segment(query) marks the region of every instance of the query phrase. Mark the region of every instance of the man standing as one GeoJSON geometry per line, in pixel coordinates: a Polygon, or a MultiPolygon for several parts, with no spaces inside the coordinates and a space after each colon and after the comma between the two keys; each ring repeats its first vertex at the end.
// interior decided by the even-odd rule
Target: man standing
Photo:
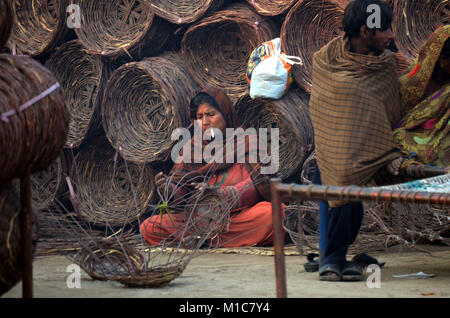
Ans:
{"type": "MultiPolygon", "coordinates": [[[[380,170],[389,171],[392,175],[397,175],[402,160],[393,137],[392,128],[401,118],[401,111],[397,73],[397,64],[394,53],[386,49],[393,39],[391,26],[392,10],[387,4],[379,0],[354,0],[345,9],[343,24],[345,35],[331,41],[314,55],[313,70],[313,84],[310,103],[310,112],[314,130],[318,168],[314,178],[316,183],[333,186],[367,185],[380,170]]],[[[320,280],[334,281],[343,280],[355,281],[363,279],[362,267],[346,261],[347,250],[357,237],[363,218],[362,202],[354,203],[330,201],[329,219],[327,238],[328,243],[319,273],[320,280]]]]}

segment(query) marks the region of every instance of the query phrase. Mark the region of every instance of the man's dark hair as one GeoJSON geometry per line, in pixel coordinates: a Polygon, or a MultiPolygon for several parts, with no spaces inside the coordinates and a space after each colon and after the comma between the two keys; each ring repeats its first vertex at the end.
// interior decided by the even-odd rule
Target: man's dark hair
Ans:
{"type": "Polygon", "coordinates": [[[344,12],[343,27],[346,36],[350,39],[359,37],[361,27],[365,25],[370,30],[375,34],[376,27],[371,28],[367,25],[367,21],[369,17],[374,13],[370,12],[367,12],[367,7],[372,4],[378,5],[380,8],[380,15],[381,13],[380,22],[380,31],[384,31],[391,27],[392,20],[393,16],[392,8],[386,3],[380,0],[355,0],[348,4],[344,12]]]}

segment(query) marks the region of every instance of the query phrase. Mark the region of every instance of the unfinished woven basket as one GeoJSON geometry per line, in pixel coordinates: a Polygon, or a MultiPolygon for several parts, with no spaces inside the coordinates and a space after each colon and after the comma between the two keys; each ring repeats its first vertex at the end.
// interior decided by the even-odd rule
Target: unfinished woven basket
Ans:
{"type": "Polygon", "coordinates": [[[45,1],[39,0],[12,0],[12,8],[15,13],[15,21],[11,36],[8,43],[13,52],[16,50],[18,54],[23,54],[33,56],[38,56],[46,54],[62,41],[68,30],[66,23],[66,9],[68,5],[68,0],[49,0],[45,1]]]}
{"type": "Polygon", "coordinates": [[[71,2],[80,6],[82,28],[76,28],[75,31],[81,42],[90,54],[99,55],[112,60],[122,58],[129,60],[136,60],[156,53],[163,47],[169,38],[173,28],[168,22],[155,16],[153,10],[148,1],[142,0],[71,0],[71,2]]]}
{"type": "Polygon", "coordinates": [[[106,84],[106,80],[102,75],[104,63],[100,57],[90,55],[77,39],[63,44],[50,56],[45,65],[56,77],[64,89],[65,95],[65,103],[70,108],[71,119],[65,148],[72,148],[77,147],[82,143],[90,128],[98,128],[101,121],[100,107],[103,89],[106,84]]]}
{"type": "Polygon", "coordinates": [[[258,13],[265,16],[273,16],[282,14],[286,12],[297,0],[247,0],[248,3],[253,6],[258,13]]]}
{"type": "MultiPolygon", "coordinates": [[[[305,92],[299,89],[291,89],[288,94],[281,99],[277,100],[267,99],[251,99],[248,94],[236,101],[235,108],[243,128],[255,128],[258,133],[258,128],[268,128],[268,134],[271,128],[279,128],[279,170],[277,174],[279,178],[286,179],[299,171],[307,153],[307,149],[311,147],[313,143],[313,128],[309,114],[308,105],[309,97],[305,92]]],[[[270,154],[271,145],[268,137],[268,153],[270,154]]]]}
{"type": "Polygon", "coordinates": [[[337,36],[343,34],[342,23],[345,8],[348,4],[348,0],[325,0],[321,1],[311,0],[299,0],[290,10],[282,27],[281,34],[281,45],[282,49],[286,54],[301,57],[304,65],[293,65],[293,76],[297,83],[308,92],[311,92],[312,78],[313,54],[337,36]]]}
{"type": "MultiPolygon", "coordinates": [[[[21,261],[21,247],[19,219],[20,207],[20,197],[13,185],[0,187],[0,296],[12,288],[17,283],[21,280],[22,276],[21,261]]],[[[34,214],[32,214],[32,228],[33,250],[34,252],[38,236],[38,229],[37,220],[34,214]]]]}
{"type": "Polygon", "coordinates": [[[171,149],[176,141],[171,140],[171,134],[175,129],[189,126],[188,109],[190,100],[198,90],[198,86],[175,64],[166,59],[159,57],[152,57],[138,62],[133,62],[126,64],[114,71],[107,85],[102,106],[102,114],[103,126],[107,137],[115,149],[119,149],[123,158],[132,162],[139,163],[161,161],[167,161],[170,157],[171,149]]]}
{"type": "Polygon", "coordinates": [[[394,0],[394,17],[393,30],[395,39],[399,50],[405,55],[408,60],[414,59],[423,45],[429,38],[432,32],[442,25],[450,24],[450,0],[394,0]]]}
{"type": "Polygon", "coordinates": [[[70,115],[69,110],[64,106],[63,92],[61,88],[55,85],[57,81],[51,72],[35,60],[27,57],[4,54],[0,54],[0,114],[0,167],[0,184],[6,184],[15,177],[19,177],[29,172],[33,173],[47,168],[60,154],[66,139],[70,115]],[[44,98],[32,100],[37,97],[44,98]]]}
{"type": "Polygon", "coordinates": [[[149,166],[143,165],[139,166],[123,160],[111,147],[105,140],[82,149],[73,160],[70,178],[74,187],[76,204],[80,214],[83,220],[101,226],[122,226],[136,222],[145,211],[153,196],[154,190],[154,172],[149,166]]]}
{"type": "Polygon", "coordinates": [[[245,77],[245,72],[249,56],[254,49],[262,43],[276,37],[276,28],[273,22],[260,16],[247,4],[237,3],[204,18],[189,28],[182,39],[182,49],[188,70],[196,81],[206,86],[222,88],[234,102],[249,89],[245,77]]]}
{"type": "Polygon", "coordinates": [[[185,268],[185,264],[180,263],[171,265],[167,264],[158,266],[149,266],[149,262],[141,251],[136,248],[135,245],[111,239],[96,242],[84,246],[78,254],[72,259],[92,278],[98,280],[112,280],[117,281],[129,287],[156,287],[168,283],[179,276],[185,268]]]}
{"type": "Polygon", "coordinates": [[[0,0],[0,49],[4,47],[6,44],[10,36],[14,22],[14,17],[12,9],[11,10],[10,0],[0,0]]]}
{"type": "Polygon", "coordinates": [[[152,9],[158,16],[175,24],[184,24],[191,23],[199,19],[208,12],[212,12],[218,9],[226,0],[148,0],[152,9]]]}

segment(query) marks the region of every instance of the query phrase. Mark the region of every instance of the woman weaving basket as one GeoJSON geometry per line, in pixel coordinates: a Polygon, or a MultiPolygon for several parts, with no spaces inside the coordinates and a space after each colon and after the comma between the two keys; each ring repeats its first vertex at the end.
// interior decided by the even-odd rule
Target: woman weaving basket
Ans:
{"type": "Polygon", "coordinates": [[[432,164],[448,168],[450,161],[450,140],[448,135],[450,126],[450,111],[449,106],[450,98],[450,43],[449,39],[450,31],[450,24],[436,30],[422,48],[412,66],[411,71],[400,78],[402,105],[407,113],[397,125],[394,135],[404,156],[412,157],[424,164],[432,164]]]}
{"type": "MultiPolygon", "coordinates": [[[[234,159],[240,146],[245,147],[246,162],[231,160],[235,163],[228,163],[212,160],[207,163],[203,159],[198,163],[189,163],[185,160],[175,164],[170,174],[170,186],[176,198],[182,198],[189,192],[188,187],[179,187],[176,183],[190,186],[195,185],[194,191],[201,191],[207,186],[218,188],[224,201],[231,202],[229,210],[229,224],[210,240],[211,244],[218,247],[233,247],[272,244],[272,208],[269,197],[268,184],[269,176],[260,174],[258,164],[249,164],[248,159],[249,150],[256,145],[250,144],[246,138],[238,138],[239,142],[233,138],[232,143],[223,143],[223,158],[227,158],[227,152],[232,150],[234,159]]],[[[216,89],[205,89],[192,99],[190,105],[190,116],[193,123],[201,123],[202,136],[214,128],[220,130],[225,137],[226,128],[238,128],[236,115],[233,109],[231,101],[223,91],[216,89]]],[[[140,227],[141,234],[148,243],[155,245],[168,238],[185,239],[189,230],[186,226],[186,213],[173,213],[171,214],[155,215],[145,220],[140,227]]],[[[160,173],[156,177],[156,183],[159,188],[167,184],[168,177],[160,173]]],[[[191,158],[195,157],[195,134],[191,141],[191,158]]],[[[204,151],[210,141],[203,140],[201,146],[204,151]]],[[[181,150],[179,158],[184,158],[181,150]]],[[[188,200],[182,199],[183,203],[188,200]]]]}

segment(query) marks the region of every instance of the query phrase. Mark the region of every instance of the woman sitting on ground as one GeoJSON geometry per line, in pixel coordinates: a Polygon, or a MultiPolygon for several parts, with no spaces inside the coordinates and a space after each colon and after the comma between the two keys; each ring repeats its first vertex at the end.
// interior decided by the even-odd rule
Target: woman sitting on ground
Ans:
{"type": "Polygon", "coordinates": [[[450,122],[450,45],[449,37],[450,33],[450,24],[436,30],[421,49],[418,56],[412,66],[410,72],[400,78],[402,104],[406,114],[396,127],[394,134],[402,154],[407,157],[412,157],[421,163],[448,167],[450,162],[450,140],[449,136],[450,122]]]}
{"type": "MultiPolygon", "coordinates": [[[[182,188],[177,187],[176,182],[183,180],[182,185],[190,184],[189,178],[193,182],[198,182],[199,178],[206,181],[202,184],[197,184],[195,190],[201,191],[207,186],[219,188],[225,201],[233,203],[230,214],[229,224],[209,242],[216,247],[264,246],[272,243],[273,236],[272,227],[272,207],[268,193],[268,184],[269,176],[259,175],[259,165],[247,163],[239,163],[235,159],[234,163],[220,163],[216,162],[188,163],[183,162],[175,164],[170,174],[171,188],[178,198],[185,196],[187,191],[182,188]]],[[[197,121],[201,126],[202,135],[213,128],[219,129],[224,137],[223,156],[225,162],[227,147],[225,143],[226,128],[238,128],[237,119],[231,101],[223,91],[216,89],[205,89],[192,99],[190,105],[190,115],[192,122],[197,121]]],[[[149,244],[155,245],[166,239],[184,240],[187,234],[185,213],[171,213],[173,214],[155,215],[145,220],[140,227],[141,234],[149,244]]],[[[160,172],[156,177],[157,187],[165,187],[168,178],[160,172]]],[[[195,142],[193,137],[191,143],[192,160],[194,154],[195,142]]],[[[233,157],[237,152],[238,142],[234,142],[233,157]]],[[[244,139],[247,155],[249,150],[248,140],[244,139]]],[[[203,150],[207,145],[208,141],[203,141],[202,146],[203,150]]],[[[184,155],[180,151],[180,156],[184,155]]]]}

